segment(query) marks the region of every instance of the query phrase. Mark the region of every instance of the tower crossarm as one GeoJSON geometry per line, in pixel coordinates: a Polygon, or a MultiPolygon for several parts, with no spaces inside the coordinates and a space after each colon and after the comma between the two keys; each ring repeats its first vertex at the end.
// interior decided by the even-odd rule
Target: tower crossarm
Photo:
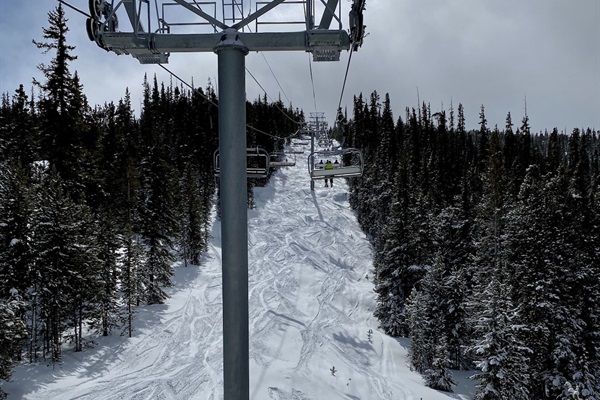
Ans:
{"type": "MultiPolygon", "coordinates": [[[[176,34],[144,33],[138,34],[119,32],[102,32],[102,42],[106,50],[114,51],[118,54],[130,54],[137,58],[137,54],[149,54],[184,52],[212,52],[222,39],[225,33],[199,34],[176,34]]],[[[238,38],[249,51],[301,51],[326,50],[333,51],[348,50],[350,46],[350,39],[346,31],[314,29],[310,31],[267,33],[249,33],[237,32],[238,38]]]]}
{"type": "MultiPolygon", "coordinates": [[[[339,0],[320,0],[321,18],[318,25],[314,25],[315,0],[283,0],[257,1],[257,10],[244,16],[239,0],[229,0],[228,6],[240,12],[239,16],[220,15],[225,21],[218,20],[218,14],[211,15],[206,11],[212,7],[216,11],[215,2],[211,1],[185,0],[161,0],[163,14],[158,16],[159,4],[153,5],[148,0],[121,0],[114,5],[115,0],[90,0],[91,16],[87,21],[86,25],[89,38],[105,50],[120,54],[129,54],[144,64],[155,63],[167,63],[170,53],[187,52],[214,52],[225,36],[235,32],[236,40],[248,51],[303,51],[313,53],[313,61],[338,61],[342,50],[356,49],[360,44],[363,34],[360,21],[365,0],[354,0],[350,17],[350,31],[344,30],[340,19],[341,5],[339,0]],[[256,22],[256,28],[277,25],[285,25],[286,21],[261,20],[268,12],[283,4],[293,8],[297,13],[304,4],[302,16],[306,17],[306,31],[250,32],[245,29],[251,22],[256,22]],[[116,13],[120,8],[126,12],[133,31],[123,31],[119,25],[116,13]],[[213,32],[193,32],[207,24],[213,26],[213,32]],[[155,6],[157,13],[158,30],[151,26],[155,6]],[[335,29],[330,28],[334,19],[339,22],[335,29]],[[174,10],[173,14],[165,15],[166,8],[174,10]],[[230,26],[226,23],[230,20],[235,22],[230,26]],[[181,31],[176,33],[173,28],[181,31]]],[[[296,21],[286,22],[293,25],[296,21]]]]}

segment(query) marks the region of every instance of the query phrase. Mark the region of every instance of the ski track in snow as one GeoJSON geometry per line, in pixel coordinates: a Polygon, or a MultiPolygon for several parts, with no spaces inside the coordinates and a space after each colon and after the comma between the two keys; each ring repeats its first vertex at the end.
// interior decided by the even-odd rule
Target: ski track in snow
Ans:
{"type": "MultiPolygon", "coordinates": [[[[421,377],[408,369],[405,345],[376,331],[377,323],[372,314],[375,304],[373,286],[366,277],[370,272],[372,256],[370,245],[361,232],[347,201],[346,181],[335,179],[333,188],[324,188],[321,180],[314,191],[310,190],[305,156],[299,154],[296,166],[278,171],[267,188],[255,188],[256,209],[248,211],[249,265],[250,397],[255,400],[335,400],[468,399],[462,395],[442,393],[423,387],[421,377]],[[373,329],[372,341],[367,338],[368,329],[373,329]]],[[[136,331],[133,338],[99,338],[97,347],[75,355],[66,353],[62,369],[51,371],[43,366],[21,366],[16,369],[14,380],[4,388],[13,394],[8,399],[48,400],[53,399],[214,400],[223,398],[222,361],[222,313],[220,221],[213,226],[211,243],[200,267],[177,267],[175,287],[165,305],[140,308],[135,319],[136,331]]]]}

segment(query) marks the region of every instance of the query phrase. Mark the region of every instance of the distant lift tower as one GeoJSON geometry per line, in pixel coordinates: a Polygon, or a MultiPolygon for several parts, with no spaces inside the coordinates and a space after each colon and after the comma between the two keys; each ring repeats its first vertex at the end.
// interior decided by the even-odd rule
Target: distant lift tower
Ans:
{"type": "Polygon", "coordinates": [[[249,365],[247,199],[246,169],[245,56],[252,51],[303,51],[312,53],[314,61],[338,61],[342,50],[358,50],[364,37],[363,14],[365,0],[354,0],[349,11],[349,30],[342,29],[341,4],[340,0],[273,0],[269,1],[235,0],[207,1],[189,0],[89,0],[91,18],[86,21],[88,37],[102,48],[120,55],[129,54],[143,64],[166,64],[171,52],[216,52],[218,57],[220,177],[222,228],[224,392],[224,400],[249,400],[249,365]],[[284,30],[298,26],[305,28],[299,31],[284,30]],[[128,30],[121,30],[128,19],[128,30]],[[277,7],[279,12],[269,13],[277,7]],[[330,28],[335,19],[336,27],[330,28]],[[315,15],[321,16],[317,23],[315,15]]]}
{"type": "MultiPolygon", "coordinates": [[[[308,120],[307,127],[311,136],[311,154],[315,154],[315,136],[317,139],[317,141],[326,135],[326,132],[328,128],[328,125],[325,119],[325,112],[311,112],[309,122],[308,120]]],[[[314,182],[315,181],[311,180],[310,185],[311,190],[314,190],[314,182]]],[[[314,164],[311,163],[310,169],[314,169],[314,164]]]]}

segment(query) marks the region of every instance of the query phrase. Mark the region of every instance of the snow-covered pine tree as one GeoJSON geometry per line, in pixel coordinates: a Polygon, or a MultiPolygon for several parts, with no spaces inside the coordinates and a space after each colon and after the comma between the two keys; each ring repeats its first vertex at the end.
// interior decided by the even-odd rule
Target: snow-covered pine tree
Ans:
{"type": "Polygon", "coordinates": [[[144,251],[138,236],[134,234],[130,223],[125,228],[125,233],[123,239],[123,250],[118,261],[121,266],[120,281],[120,288],[122,300],[122,310],[120,313],[122,324],[129,337],[131,337],[133,332],[133,321],[135,313],[135,308],[141,304],[144,296],[144,290],[142,278],[142,268],[144,261],[144,251]]]}
{"type": "MultiPolygon", "coordinates": [[[[528,368],[531,350],[526,346],[522,337],[524,329],[519,325],[521,312],[518,305],[514,305],[509,295],[508,271],[512,266],[506,260],[505,245],[503,241],[505,228],[505,216],[510,206],[510,198],[506,197],[507,189],[504,162],[500,149],[499,132],[496,128],[489,139],[489,146],[485,151],[488,156],[483,177],[483,195],[478,209],[477,222],[478,227],[476,252],[474,259],[474,281],[473,292],[468,301],[468,306],[472,320],[470,324],[473,330],[470,353],[480,372],[474,376],[479,380],[476,400],[529,399],[528,387],[531,374],[528,368]]],[[[482,116],[482,127],[486,119],[482,116]]]]}
{"type": "Polygon", "coordinates": [[[63,342],[63,334],[69,329],[73,329],[73,337],[76,350],[82,350],[82,329],[83,321],[89,318],[98,289],[95,280],[99,278],[99,268],[98,251],[95,239],[97,232],[91,213],[85,204],[74,202],[70,195],[66,193],[63,182],[55,171],[51,170],[48,174],[37,197],[35,244],[38,288],[37,289],[40,312],[44,322],[44,356],[49,355],[54,363],[61,360],[61,346],[63,342]]]}
{"type": "Polygon", "coordinates": [[[409,330],[405,321],[405,303],[414,285],[424,275],[424,268],[413,265],[413,249],[409,247],[409,242],[406,220],[404,198],[402,190],[398,190],[389,209],[389,215],[388,222],[378,242],[381,247],[375,254],[374,266],[375,272],[375,291],[377,295],[377,305],[374,314],[379,320],[381,328],[388,334],[394,336],[408,335],[409,330]]]}
{"type": "Polygon", "coordinates": [[[171,184],[177,180],[173,177],[172,169],[162,157],[162,153],[158,148],[156,153],[149,154],[147,162],[150,164],[146,170],[145,181],[143,192],[143,207],[140,213],[141,221],[141,234],[145,249],[146,255],[139,275],[143,283],[145,299],[148,304],[161,304],[167,296],[163,288],[171,286],[171,278],[174,272],[171,264],[174,259],[172,252],[173,246],[173,239],[178,229],[174,211],[173,197],[174,189],[171,184]]]}
{"type": "Polygon", "coordinates": [[[0,298],[8,298],[12,289],[18,289],[20,293],[24,293],[31,283],[33,265],[35,256],[32,246],[33,226],[32,215],[34,208],[33,189],[29,183],[30,178],[18,162],[10,162],[1,167],[0,178],[0,298]]]}
{"type": "Polygon", "coordinates": [[[450,391],[453,383],[452,375],[450,371],[451,362],[447,339],[451,317],[452,305],[453,300],[447,284],[451,274],[450,264],[440,251],[425,276],[420,282],[418,291],[414,289],[407,309],[411,343],[410,357],[412,365],[420,372],[424,374],[427,385],[435,389],[450,391]]]}
{"type": "Polygon", "coordinates": [[[478,380],[475,400],[501,400],[505,399],[530,400],[529,387],[531,377],[529,369],[531,350],[524,343],[521,337],[524,327],[517,324],[519,320],[519,311],[506,295],[508,289],[495,275],[486,283],[480,281],[482,288],[477,291],[473,300],[479,303],[480,307],[473,321],[473,326],[475,337],[473,344],[470,350],[477,367],[481,371],[472,377],[478,380]]]}
{"type": "Polygon", "coordinates": [[[21,165],[22,168],[29,170],[38,153],[38,128],[36,122],[36,117],[34,104],[32,104],[33,100],[28,98],[23,85],[20,84],[9,104],[8,94],[2,99],[3,103],[0,109],[0,160],[11,160],[21,165]]]}
{"type": "Polygon", "coordinates": [[[206,249],[204,226],[205,226],[204,219],[207,214],[203,208],[205,204],[203,200],[200,186],[200,175],[197,169],[192,163],[188,163],[181,178],[180,191],[180,202],[181,228],[178,242],[181,249],[181,255],[187,265],[188,261],[195,265],[199,265],[201,253],[206,249]]]}
{"type": "Polygon", "coordinates": [[[406,323],[409,329],[409,337],[411,341],[409,352],[412,367],[420,373],[424,373],[432,364],[434,355],[434,346],[433,339],[429,336],[432,331],[430,326],[434,323],[428,313],[428,308],[427,295],[423,292],[419,291],[415,288],[411,293],[407,300],[406,309],[406,323]]]}
{"type": "Polygon", "coordinates": [[[27,336],[27,330],[23,318],[26,308],[26,304],[23,300],[17,289],[11,289],[8,296],[0,298],[0,379],[5,380],[9,379],[13,365],[17,361],[21,359],[22,346],[27,336]]]}
{"type": "Polygon", "coordinates": [[[169,107],[170,93],[165,93],[164,88],[159,92],[157,80],[155,76],[152,90],[144,81],[144,111],[140,123],[142,129],[145,133],[141,150],[143,155],[140,178],[141,183],[139,207],[139,229],[135,229],[140,235],[146,254],[138,276],[144,291],[144,300],[149,304],[161,304],[166,298],[165,287],[171,286],[171,278],[173,274],[172,263],[174,259],[172,252],[173,246],[173,241],[179,229],[175,211],[174,195],[177,191],[177,180],[173,166],[169,161],[170,154],[168,133],[171,129],[169,118],[163,119],[165,109],[169,107]]]}
{"type": "Polygon", "coordinates": [[[456,382],[453,377],[450,367],[450,355],[448,351],[448,346],[444,337],[442,337],[434,350],[434,357],[431,366],[424,373],[424,379],[427,386],[437,390],[452,392],[452,387],[456,385],[456,382]]]}
{"type": "Polygon", "coordinates": [[[526,328],[526,344],[533,352],[531,367],[531,395],[536,398],[567,398],[565,387],[570,386],[582,390],[584,398],[592,398],[598,394],[598,381],[593,371],[597,364],[589,355],[589,325],[594,326],[594,315],[599,306],[589,303],[589,295],[597,299],[596,285],[591,282],[596,279],[592,250],[587,243],[587,237],[593,237],[593,232],[586,228],[586,207],[581,196],[569,189],[569,181],[563,167],[555,174],[541,175],[538,166],[531,166],[522,185],[517,206],[509,215],[507,227],[507,252],[509,264],[514,267],[509,274],[513,299],[519,302],[522,312],[518,323],[526,328]]]}
{"type": "Polygon", "coordinates": [[[98,258],[99,262],[98,279],[96,282],[97,287],[90,316],[90,327],[103,336],[108,336],[113,329],[118,325],[119,317],[119,310],[118,285],[121,278],[121,269],[118,262],[120,247],[122,244],[122,239],[118,233],[117,223],[115,214],[108,209],[103,207],[96,215],[96,221],[99,229],[96,235],[97,245],[99,249],[98,258]]]}

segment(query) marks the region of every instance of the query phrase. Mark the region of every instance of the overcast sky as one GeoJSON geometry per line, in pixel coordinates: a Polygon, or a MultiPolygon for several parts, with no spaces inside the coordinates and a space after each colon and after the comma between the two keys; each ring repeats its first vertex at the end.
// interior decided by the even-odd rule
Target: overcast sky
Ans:
{"type": "MultiPolygon", "coordinates": [[[[352,97],[362,92],[367,99],[375,89],[382,98],[389,92],[394,118],[403,117],[405,108],[417,106],[417,91],[421,100],[430,103],[433,112],[463,103],[468,128],[477,128],[480,105],[484,105],[489,126],[504,129],[507,112],[511,113],[514,125],[519,126],[524,113],[525,99],[531,127],[536,132],[557,128],[571,132],[574,127],[600,129],[600,0],[368,0],[364,17],[368,35],[359,51],[353,54],[342,104],[352,111],[352,97]]],[[[343,51],[340,62],[312,63],[315,98],[312,89],[308,54],[303,52],[266,52],[248,54],[245,65],[272,99],[281,98],[306,112],[323,111],[331,124],[339,101],[349,53],[343,51]]],[[[134,109],[139,110],[144,73],[169,83],[169,74],[156,65],[142,65],[130,56],[107,53],[88,40],[82,15],[66,7],[69,28],[68,43],[75,46],[78,59],[71,64],[71,73],[77,71],[91,105],[122,99],[127,86],[131,92],[134,109]]],[[[43,79],[36,65],[49,62],[54,54],[45,55],[32,44],[32,39],[42,41],[42,27],[48,27],[47,13],[59,4],[53,0],[19,1],[1,0],[0,5],[0,92],[12,94],[21,82],[29,94],[32,78],[43,79]]],[[[203,87],[217,80],[217,56],[213,53],[172,53],[167,67],[187,82],[203,87]]],[[[263,92],[250,75],[246,74],[247,98],[253,100],[263,92]]],[[[341,0],[344,29],[351,0],[341,0]]],[[[86,11],[88,0],[70,0],[72,4],[86,11]]],[[[130,31],[130,26],[121,18],[121,31],[130,31]]]]}

